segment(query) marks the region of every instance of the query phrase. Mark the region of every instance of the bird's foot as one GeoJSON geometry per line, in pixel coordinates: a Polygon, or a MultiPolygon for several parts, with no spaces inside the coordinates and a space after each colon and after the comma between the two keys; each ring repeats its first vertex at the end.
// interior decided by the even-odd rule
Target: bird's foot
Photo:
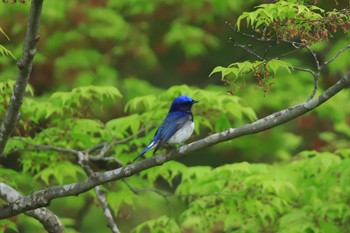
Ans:
{"type": "Polygon", "coordinates": [[[164,148],[166,151],[166,153],[170,152],[171,150],[175,150],[179,148],[179,146],[178,148],[176,144],[166,144],[166,146],[164,146],[164,148]]]}

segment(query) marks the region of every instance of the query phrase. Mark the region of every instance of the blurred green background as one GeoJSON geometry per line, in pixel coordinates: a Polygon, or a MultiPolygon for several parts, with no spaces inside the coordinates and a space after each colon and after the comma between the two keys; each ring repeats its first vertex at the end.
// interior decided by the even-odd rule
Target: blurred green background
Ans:
{"type": "MultiPolygon", "coordinates": [[[[74,88],[90,85],[118,87],[123,97],[115,101],[109,99],[102,103],[83,102],[92,108],[82,115],[105,123],[114,119],[142,112],[142,108],[127,110],[126,103],[136,97],[154,95],[158,96],[174,86],[188,85],[175,89],[180,92],[193,89],[219,92],[223,96],[227,96],[231,93],[240,98],[240,105],[254,110],[258,118],[287,107],[305,101],[313,89],[313,79],[309,74],[300,72],[281,72],[272,82],[268,93],[264,93],[253,78],[237,82],[237,86],[224,85],[219,74],[208,77],[215,66],[225,66],[238,61],[253,60],[252,56],[229,43],[228,37],[232,37],[242,43],[253,44],[259,52],[271,44],[248,39],[234,32],[225,25],[226,20],[234,25],[241,12],[252,10],[263,1],[249,0],[244,1],[228,0],[188,0],[97,0],[75,1],[71,0],[59,1],[45,0],[44,4],[40,29],[40,37],[30,81],[36,101],[48,99],[54,92],[70,91],[74,88]]],[[[179,160],[183,164],[190,166],[219,166],[234,162],[273,163],[286,161],[299,152],[305,150],[330,151],[349,147],[350,131],[350,108],[347,107],[350,95],[349,91],[344,91],[313,112],[276,128],[255,135],[251,135],[216,145],[179,160]]],[[[71,197],[53,201],[51,209],[59,215],[66,216],[61,220],[71,227],[68,231],[95,232],[108,232],[102,212],[95,211],[99,207],[91,191],[79,198],[71,197]]],[[[0,43],[12,52],[17,59],[21,56],[30,3],[28,0],[25,4],[0,3],[0,26],[10,39],[0,34],[0,43]]],[[[127,232],[142,221],[168,212],[164,199],[151,193],[145,193],[131,205],[111,202],[113,207],[119,210],[117,214],[121,229],[127,232]],[[145,199],[151,200],[145,204],[145,199]]],[[[240,119],[230,118],[228,123],[221,123],[227,119],[218,112],[205,112],[205,105],[212,102],[199,98],[202,94],[194,94],[193,98],[199,100],[201,105],[193,109],[195,119],[210,118],[211,127],[207,127],[202,123],[191,140],[200,139],[229,125],[236,127],[253,120],[246,116],[240,119]]],[[[334,83],[349,69],[350,52],[345,52],[325,70],[320,81],[320,92],[334,83]]],[[[321,61],[328,59],[349,42],[349,36],[339,31],[330,41],[317,43],[313,47],[321,61]]],[[[16,61],[10,57],[0,56],[0,81],[15,80],[17,74],[16,61]]],[[[315,68],[314,60],[305,50],[284,58],[298,67],[315,68]]],[[[22,216],[17,219],[21,232],[37,232],[40,227],[34,220],[22,216]]],[[[345,7],[348,1],[318,1],[317,5],[327,10],[345,7]]],[[[34,127],[29,127],[32,131],[21,130],[27,136],[33,135],[46,125],[44,121],[34,127]]],[[[150,138],[153,132],[146,132],[146,138],[131,151],[131,155],[135,154],[150,138]]],[[[274,45],[271,50],[274,54],[280,54],[289,50],[288,46],[274,45]]],[[[111,199],[126,198],[114,193],[108,193],[111,199]]],[[[181,210],[183,203],[175,201],[171,204],[181,210]]],[[[26,188],[28,192],[35,190],[35,186],[26,188]]],[[[158,186],[166,186],[160,179],[158,186]]],[[[107,187],[113,189],[115,184],[108,184],[107,187]]],[[[170,104],[171,97],[163,101],[170,104]]],[[[134,181],[142,187],[141,180],[134,181]]]]}

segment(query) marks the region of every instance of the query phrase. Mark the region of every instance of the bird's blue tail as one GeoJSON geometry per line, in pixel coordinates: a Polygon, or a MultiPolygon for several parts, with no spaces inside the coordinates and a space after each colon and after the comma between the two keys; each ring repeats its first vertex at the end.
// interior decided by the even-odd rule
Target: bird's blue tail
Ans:
{"type": "Polygon", "coordinates": [[[142,150],[140,154],[136,157],[135,158],[133,161],[134,163],[139,157],[143,157],[143,155],[150,149],[155,146],[155,142],[153,140],[151,143],[142,150]]]}

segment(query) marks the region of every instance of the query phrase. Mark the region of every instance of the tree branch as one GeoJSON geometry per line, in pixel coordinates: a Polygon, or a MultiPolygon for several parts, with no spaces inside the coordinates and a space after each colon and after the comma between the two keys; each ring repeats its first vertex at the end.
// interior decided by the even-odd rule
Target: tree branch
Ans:
{"type": "Polygon", "coordinates": [[[320,75],[320,71],[319,70],[316,74],[313,70],[307,68],[293,67],[291,65],[291,68],[297,71],[301,71],[309,73],[313,76],[314,82],[314,88],[311,94],[309,95],[308,100],[312,99],[315,95],[318,89],[318,80],[320,75]]]}
{"type": "Polygon", "coordinates": [[[242,49],[248,53],[254,56],[259,60],[264,61],[265,59],[258,54],[252,49],[247,46],[248,45],[243,45],[238,43],[231,37],[230,36],[229,41],[232,42],[234,46],[242,49]]]}
{"type": "Polygon", "coordinates": [[[326,66],[333,61],[341,54],[345,51],[350,48],[350,44],[348,44],[348,45],[341,49],[331,58],[327,61],[326,61],[321,65],[320,69],[321,69],[326,66]]]}
{"type": "MultiPolygon", "coordinates": [[[[48,145],[41,145],[35,144],[21,140],[23,142],[39,150],[55,151],[65,153],[73,154],[77,156],[79,165],[84,169],[85,173],[89,176],[94,173],[89,164],[90,157],[97,157],[95,156],[90,156],[88,151],[94,151],[98,149],[102,149],[98,156],[100,159],[104,158],[109,149],[111,144],[106,143],[102,143],[94,147],[93,150],[89,150],[84,153],[81,151],[71,149],[56,147],[48,145]]],[[[112,212],[107,202],[105,194],[98,185],[94,189],[97,197],[103,209],[103,212],[108,222],[108,226],[113,233],[120,233],[119,229],[114,221],[112,212]]]]}
{"type": "MultiPolygon", "coordinates": [[[[108,223],[108,227],[110,228],[113,233],[120,233],[120,232],[113,218],[113,215],[110,207],[108,204],[106,196],[99,186],[95,186],[97,187],[94,187],[94,190],[98,199],[103,210],[103,212],[106,218],[108,223]]],[[[85,153],[85,155],[83,152],[79,152],[78,155],[79,163],[86,173],[90,176],[94,173],[88,163],[89,161],[89,155],[85,153]]],[[[107,151],[108,150],[104,151],[107,152],[107,151]]],[[[102,157],[104,156],[103,154],[102,157]]]]}
{"type": "MultiPolygon", "coordinates": [[[[348,45],[341,49],[331,58],[327,61],[325,61],[321,66],[316,53],[308,46],[306,46],[306,48],[311,55],[312,55],[315,62],[317,68],[317,72],[316,72],[309,70],[312,72],[307,71],[309,69],[303,69],[308,72],[312,74],[314,79],[314,88],[308,99],[312,99],[315,95],[318,89],[318,84],[319,78],[321,74],[322,69],[327,66],[327,65],[333,61],[341,54],[345,51],[350,48],[350,44],[348,44],[348,45]]],[[[304,70],[301,68],[298,68],[299,70],[304,70]]]]}
{"type": "MultiPolygon", "coordinates": [[[[38,209],[26,211],[25,214],[30,216],[38,220],[44,227],[48,232],[55,233],[63,233],[64,231],[63,225],[61,223],[56,215],[52,212],[46,208],[38,208],[38,209]]],[[[4,183],[0,183],[0,197],[8,202],[13,202],[23,197],[20,193],[10,186],[4,183]]]]}
{"type": "MultiPolygon", "coordinates": [[[[267,42],[284,43],[292,45],[295,49],[296,48],[300,49],[305,47],[305,45],[304,44],[300,42],[287,40],[283,39],[273,38],[266,38],[264,35],[260,34],[259,35],[251,34],[246,33],[240,30],[234,26],[229,22],[226,21],[225,23],[229,28],[235,32],[240,34],[248,38],[249,38],[262,42],[267,42]]],[[[257,33],[256,30],[255,33],[257,33]]]]}
{"type": "MultiPolygon", "coordinates": [[[[124,179],[121,180],[126,184],[126,185],[133,193],[137,195],[143,192],[152,192],[164,198],[167,202],[171,202],[169,200],[170,197],[180,198],[178,197],[185,198],[194,198],[212,196],[226,196],[235,197],[235,194],[231,193],[223,193],[219,192],[207,193],[200,193],[184,194],[166,193],[156,189],[150,188],[145,188],[137,189],[133,187],[124,179]]],[[[237,194],[237,198],[239,197],[237,194]]]]}
{"type": "Polygon", "coordinates": [[[19,110],[21,106],[26,87],[28,82],[32,67],[33,61],[36,51],[36,44],[39,39],[38,30],[39,32],[39,26],[42,8],[43,0],[33,0],[31,5],[28,22],[29,21],[26,34],[22,57],[18,62],[17,65],[19,69],[18,77],[17,77],[13,92],[10,99],[9,106],[4,119],[1,125],[0,130],[0,157],[3,152],[9,138],[18,120],[19,116],[19,110]]]}
{"type": "Polygon", "coordinates": [[[308,46],[305,47],[312,56],[314,60],[318,71],[322,70],[321,69],[320,63],[317,57],[317,54],[308,46]]]}
{"type": "Polygon", "coordinates": [[[314,109],[322,104],[339,92],[350,85],[350,71],[344,77],[316,98],[307,101],[295,106],[274,113],[256,121],[250,124],[247,124],[237,128],[229,128],[228,130],[214,134],[202,139],[183,146],[176,150],[173,150],[168,153],[155,156],[148,159],[113,170],[104,172],[97,172],[93,174],[86,180],[61,186],[55,186],[40,190],[18,199],[11,203],[6,204],[0,207],[0,219],[7,218],[26,211],[49,205],[52,199],[68,196],[78,195],[93,188],[98,185],[112,181],[119,180],[130,176],[152,167],[163,164],[167,161],[182,157],[190,153],[218,143],[234,139],[242,136],[261,132],[280,125],[314,109]]]}
{"type": "Polygon", "coordinates": [[[229,39],[235,47],[238,47],[244,50],[249,54],[253,55],[259,60],[269,60],[269,58],[266,58],[266,55],[273,46],[282,42],[293,46],[296,49],[280,55],[276,58],[281,58],[297,51],[305,48],[312,57],[315,63],[316,68],[315,71],[305,68],[293,67],[295,70],[307,72],[311,74],[314,80],[314,87],[311,93],[308,98],[308,100],[312,99],[316,94],[318,90],[319,84],[319,78],[321,74],[322,69],[337,58],[341,54],[345,51],[350,48],[350,44],[339,50],[333,57],[321,64],[317,56],[317,53],[312,50],[311,47],[300,42],[293,41],[275,38],[267,38],[263,35],[258,35],[245,33],[239,30],[230,23],[226,21],[226,24],[230,29],[239,34],[243,36],[257,41],[266,42],[274,42],[267,47],[263,56],[261,56],[254,51],[254,49],[251,49],[249,45],[241,44],[238,43],[231,38],[229,39]]]}
{"type": "MultiPolygon", "coordinates": [[[[78,156],[81,151],[73,149],[67,148],[57,147],[53,145],[39,144],[32,143],[27,141],[20,138],[16,140],[18,140],[33,148],[27,148],[16,151],[26,151],[30,150],[45,151],[54,151],[68,154],[72,154],[76,156],[78,156]]],[[[93,155],[92,156],[89,152],[91,149],[84,151],[85,154],[86,152],[89,156],[89,160],[92,161],[112,161],[112,160],[118,164],[118,165],[123,166],[123,163],[116,158],[111,156],[106,156],[106,154],[110,148],[113,143],[114,142],[108,143],[104,142],[100,144],[99,144],[92,148],[94,150],[92,151],[101,150],[97,156],[93,155]]]]}

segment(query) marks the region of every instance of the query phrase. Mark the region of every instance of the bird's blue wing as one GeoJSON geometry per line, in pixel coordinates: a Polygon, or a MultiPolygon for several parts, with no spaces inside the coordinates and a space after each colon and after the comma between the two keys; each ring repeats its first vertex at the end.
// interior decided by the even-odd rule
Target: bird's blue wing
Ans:
{"type": "Polygon", "coordinates": [[[155,147],[153,154],[173,136],[177,131],[178,130],[182,128],[186,122],[193,119],[193,117],[191,113],[181,112],[172,112],[174,113],[169,113],[160,126],[156,132],[154,137],[149,145],[144,148],[141,152],[134,160],[134,161],[145,154],[147,151],[153,147],[155,147]]]}
{"type": "Polygon", "coordinates": [[[155,135],[155,139],[158,140],[157,146],[156,147],[154,151],[154,153],[174,135],[177,131],[183,127],[185,123],[189,121],[193,118],[191,113],[183,112],[172,112],[174,113],[169,113],[159,128],[155,135]]]}

